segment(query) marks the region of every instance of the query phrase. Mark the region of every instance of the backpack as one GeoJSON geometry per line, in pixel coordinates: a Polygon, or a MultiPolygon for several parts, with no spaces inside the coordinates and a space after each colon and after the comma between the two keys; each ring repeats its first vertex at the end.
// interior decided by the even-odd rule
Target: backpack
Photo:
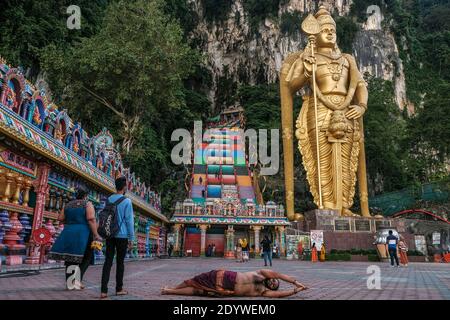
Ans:
{"type": "Polygon", "coordinates": [[[119,231],[121,227],[118,222],[119,218],[118,209],[117,211],[118,205],[127,197],[123,196],[116,201],[112,203],[108,201],[105,207],[99,213],[98,233],[102,238],[107,239],[114,237],[119,231]]]}

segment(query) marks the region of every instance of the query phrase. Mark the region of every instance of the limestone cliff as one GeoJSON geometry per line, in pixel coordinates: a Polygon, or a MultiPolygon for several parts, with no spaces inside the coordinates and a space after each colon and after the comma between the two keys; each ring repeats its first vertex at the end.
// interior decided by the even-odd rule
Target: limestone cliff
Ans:
{"type": "MultiPolygon", "coordinates": [[[[212,84],[210,88],[209,96],[215,108],[220,110],[223,106],[217,98],[221,87],[221,80],[226,79],[239,83],[272,83],[277,81],[278,73],[284,58],[291,52],[301,50],[304,46],[306,38],[300,31],[301,20],[308,12],[316,12],[318,5],[324,4],[335,16],[349,16],[352,0],[330,0],[322,1],[296,0],[279,0],[278,10],[262,18],[255,27],[250,23],[254,13],[247,10],[245,0],[230,0],[230,7],[221,20],[216,19],[212,23],[205,18],[204,0],[187,0],[194,14],[198,15],[198,23],[189,35],[199,45],[199,49],[204,53],[207,67],[212,72],[212,84]],[[297,26],[286,31],[288,17],[297,26]]],[[[352,54],[356,57],[359,67],[363,71],[384,79],[394,81],[396,100],[401,109],[407,107],[409,113],[413,112],[413,105],[407,101],[403,65],[398,53],[398,47],[380,8],[374,5],[367,7],[366,22],[357,24],[359,30],[354,37],[352,48],[352,54]]]]}

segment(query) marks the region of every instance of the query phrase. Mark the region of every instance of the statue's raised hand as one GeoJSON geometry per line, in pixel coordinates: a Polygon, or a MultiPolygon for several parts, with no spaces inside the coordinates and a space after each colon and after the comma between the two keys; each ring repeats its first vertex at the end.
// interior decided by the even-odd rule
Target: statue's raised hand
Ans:
{"type": "Polygon", "coordinates": [[[316,58],[312,56],[308,55],[303,58],[303,63],[304,69],[308,76],[310,77],[312,74],[313,70],[313,66],[316,62],[316,58]]]}

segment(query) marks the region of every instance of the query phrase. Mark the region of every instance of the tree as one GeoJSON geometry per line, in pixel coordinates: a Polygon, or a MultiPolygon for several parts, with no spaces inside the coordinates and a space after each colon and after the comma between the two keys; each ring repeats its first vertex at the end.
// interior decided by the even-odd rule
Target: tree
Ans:
{"type": "Polygon", "coordinates": [[[67,106],[79,116],[82,121],[86,123],[93,118],[99,118],[99,115],[114,115],[114,120],[110,122],[119,134],[123,150],[128,154],[146,126],[153,124],[161,129],[165,121],[172,121],[177,112],[185,108],[183,81],[191,72],[198,56],[183,40],[183,33],[179,25],[163,13],[161,1],[134,0],[113,2],[107,9],[100,31],[92,37],[83,39],[80,43],[68,49],[58,48],[55,44],[48,47],[42,52],[42,60],[54,91],[63,92],[62,99],[67,106]]]}
{"type": "Polygon", "coordinates": [[[410,159],[415,165],[410,169],[421,182],[426,182],[431,180],[438,179],[448,176],[448,160],[450,156],[450,119],[448,115],[450,110],[450,84],[442,80],[440,81],[435,81],[432,91],[428,92],[424,100],[423,106],[411,119],[408,124],[408,146],[411,150],[410,159]]]}
{"type": "Polygon", "coordinates": [[[384,81],[371,75],[368,79],[369,98],[368,103],[368,109],[364,116],[365,143],[367,167],[369,178],[369,190],[371,194],[400,189],[406,186],[408,182],[406,161],[408,153],[403,147],[405,136],[406,123],[401,114],[394,100],[393,85],[390,81],[384,81]]]}
{"type": "Polygon", "coordinates": [[[19,1],[11,0],[5,0],[1,2],[0,11],[0,52],[7,60],[11,65],[19,65],[23,66],[27,74],[27,78],[32,80],[36,77],[40,70],[39,50],[51,44],[58,44],[62,46],[69,46],[78,41],[83,37],[89,37],[96,33],[109,0],[80,0],[75,3],[81,8],[81,29],[69,30],[66,25],[66,21],[69,16],[66,12],[67,7],[74,3],[69,0],[42,0],[38,1],[28,0],[19,1]]]}

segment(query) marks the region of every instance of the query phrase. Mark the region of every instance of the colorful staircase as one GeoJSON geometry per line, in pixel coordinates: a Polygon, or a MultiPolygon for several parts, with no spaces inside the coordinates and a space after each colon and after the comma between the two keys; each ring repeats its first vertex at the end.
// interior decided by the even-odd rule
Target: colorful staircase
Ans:
{"type": "Polygon", "coordinates": [[[217,199],[234,199],[239,200],[243,204],[249,199],[256,201],[255,194],[250,171],[246,161],[244,144],[238,127],[225,127],[223,128],[215,127],[209,129],[209,135],[204,137],[204,142],[195,149],[194,156],[194,160],[193,177],[191,183],[191,197],[194,203],[204,204],[207,198],[212,200],[217,199]]]}

